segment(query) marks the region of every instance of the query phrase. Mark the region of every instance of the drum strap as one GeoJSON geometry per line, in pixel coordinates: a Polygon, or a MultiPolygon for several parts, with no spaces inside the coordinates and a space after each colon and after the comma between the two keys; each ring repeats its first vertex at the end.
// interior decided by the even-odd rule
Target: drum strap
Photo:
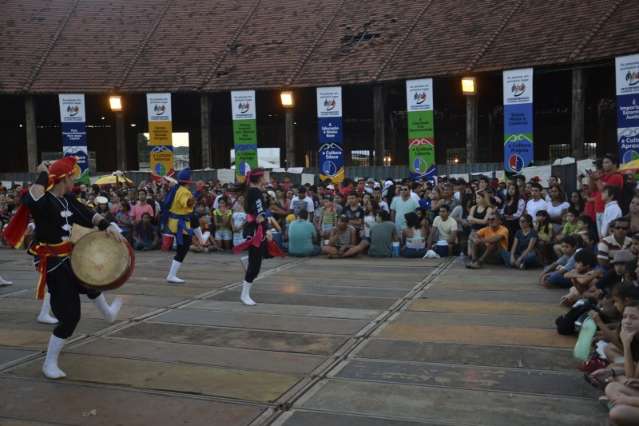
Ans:
{"type": "Polygon", "coordinates": [[[70,256],[74,245],[68,241],[57,244],[35,243],[29,250],[30,253],[39,256],[39,261],[38,268],[39,278],[36,289],[36,298],[40,300],[44,298],[46,285],[48,257],[66,257],[70,256]]]}

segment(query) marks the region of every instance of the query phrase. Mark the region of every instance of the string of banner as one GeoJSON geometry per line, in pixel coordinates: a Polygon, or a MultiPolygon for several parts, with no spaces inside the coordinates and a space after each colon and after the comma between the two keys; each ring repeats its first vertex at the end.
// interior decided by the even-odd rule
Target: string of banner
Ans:
{"type": "MultiPolygon", "coordinates": [[[[503,71],[504,139],[504,170],[508,173],[518,173],[534,161],[533,112],[533,68],[503,71]]],[[[406,80],[409,168],[412,177],[430,179],[436,175],[433,79],[406,80]]],[[[318,146],[320,177],[338,184],[345,178],[342,121],[342,87],[321,87],[316,89],[318,128],[318,146]]],[[[639,54],[615,58],[617,109],[617,139],[621,164],[639,159],[639,54]]],[[[255,90],[231,91],[233,133],[235,153],[236,176],[240,177],[258,166],[255,90]]],[[[173,173],[171,93],[151,93],[146,95],[149,133],[150,157],[150,167],[153,174],[162,176],[173,173]]],[[[80,179],[89,180],[89,159],[87,147],[85,104],[84,94],[59,94],[59,100],[63,146],[63,155],[73,155],[79,158],[78,164],[80,179]]]]}

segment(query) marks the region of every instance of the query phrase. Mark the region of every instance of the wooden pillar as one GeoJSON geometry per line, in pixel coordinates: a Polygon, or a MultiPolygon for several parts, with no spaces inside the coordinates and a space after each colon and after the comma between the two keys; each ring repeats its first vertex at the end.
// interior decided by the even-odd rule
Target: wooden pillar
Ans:
{"type": "Polygon", "coordinates": [[[379,84],[373,87],[373,112],[374,134],[375,164],[377,166],[384,166],[385,146],[385,107],[384,90],[383,85],[379,84]]]}
{"type": "Polygon", "coordinates": [[[467,95],[466,98],[466,164],[472,164],[477,161],[478,143],[478,99],[477,95],[467,95]]]}
{"type": "Polygon", "coordinates": [[[294,126],[294,113],[293,108],[285,108],[285,133],[286,155],[286,159],[287,167],[296,167],[297,165],[295,155],[295,149],[294,126]]]}
{"type": "Polygon", "coordinates": [[[124,125],[124,113],[120,111],[115,112],[116,122],[116,164],[117,170],[123,171],[127,171],[126,141],[126,137],[124,125]]]}
{"type": "MultiPolygon", "coordinates": [[[[204,169],[211,167],[211,140],[210,117],[210,99],[208,94],[204,93],[200,95],[200,114],[201,142],[201,167],[204,169]]],[[[215,154],[219,154],[216,151],[215,154]]]]}
{"type": "Polygon", "coordinates": [[[26,130],[27,157],[28,169],[29,172],[35,172],[38,164],[38,157],[37,134],[35,112],[34,97],[29,95],[25,97],[25,108],[26,130]]]}
{"type": "Polygon", "coordinates": [[[571,142],[572,154],[577,160],[584,158],[585,118],[585,77],[582,69],[576,68],[572,70],[572,97],[571,120],[571,142]]]}

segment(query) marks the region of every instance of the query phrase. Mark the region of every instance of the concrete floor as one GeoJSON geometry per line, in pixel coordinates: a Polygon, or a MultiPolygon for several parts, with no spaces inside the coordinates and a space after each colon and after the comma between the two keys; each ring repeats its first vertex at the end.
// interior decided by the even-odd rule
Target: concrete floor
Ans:
{"type": "Polygon", "coordinates": [[[558,336],[553,329],[554,318],[562,312],[557,303],[561,293],[537,288],[534,272],[494,270],[468,271],[458,262],[398,259],[368,259],[341,260],[284,258],[266,261],[253,295],[259,305],[249,309],[237,302],[242,271],[237,256],[189,254],[182,275],[186,285],[167,285],[163,279],[171,255],[159,252],[139,254],[135,276],[123,287],[106,296],[121,295],[126,299],[119,323],[107,324],[88,300],[83,305],[83,321],[59,360],[69,378],[55,382],[44,379],[39,370],[51,327],[35,323],[39,303],[33,299],[34,274],[28,255],[3,249],[0,253],[0,275],[15,282],[13,286],[0,288],[0,425],[284,425],[288,426],[345,425],[605,425],[606,413],[596,401],[596,395],[577,372],[570,351],[575,339],[558,336]]]}

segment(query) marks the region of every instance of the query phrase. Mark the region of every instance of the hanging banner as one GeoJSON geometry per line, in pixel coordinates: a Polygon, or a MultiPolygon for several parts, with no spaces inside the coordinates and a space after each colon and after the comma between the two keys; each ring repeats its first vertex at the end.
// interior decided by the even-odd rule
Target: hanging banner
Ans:
{"type": "Polygon", "coordinates": [[[246,91],[231,91],[232,114],[235,156],[235,168],[237,177],[241,177],[246,176],[247,172],[258,167],[257,146],[256,112],[255,97],[255,91],[250,90],[246,91]]]}
{"type": "Polygon", "coordinates": [[[74,156],[78,158],[76,168],[77,181],[86,184],[90,182],[89,158],[88,154],[86,134],[85,101],[84,94],[59,94],[59,101],[60,115],[62,134],[63,156],[74,156]]]}
{"type": "Polygon", "coordinates": [[[413,179],[420,178],[432,179],[436,174],[435,153],[434,118],[433,79],[406,80],[408,134],[409,162],[409,171],[413,179]]]}
{"type": "Polygon", "coordinates": [[[335,87],[322,87],[316,89],[317,99],[319,154],[320,179],[323,181],[328,179],[334,183],[340,183],[345,179],[344,162],[344,155],[342,139],[342,91],[340,86],[335,87]]]}
{"type": "Polygon", "coordinates": [[[616,69],[617,118],[617,136],[620,158],[622,164],[639,159],[639,54],[629,56],[617,57],[615,61],[616,69]]]}
{"type": "Polygon", "coordinates": [[[529,166],[533,161],[534,154],[533,135],[533,68],[503,71],[504,130],[504,170],[509,173],[520,173],[523,168],[529,166]]]}
{"type": "Polygon", "coordinates": [[[146,95],[149,133],[149,144],[152,148],[150,154],[150,164],[151,172],[158,176],[164,176],[173,172],[172,122],[171,93],[150,93],[146,95]]]}

